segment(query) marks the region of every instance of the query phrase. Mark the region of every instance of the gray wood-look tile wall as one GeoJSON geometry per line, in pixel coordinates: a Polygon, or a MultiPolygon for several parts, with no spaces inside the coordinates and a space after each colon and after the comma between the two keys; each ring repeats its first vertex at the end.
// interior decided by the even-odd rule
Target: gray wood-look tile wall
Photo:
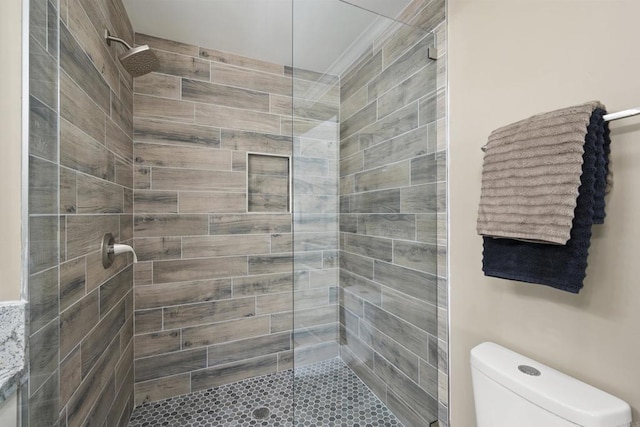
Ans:
{"type": "Polygon", "coordinates": [[[136,33],[136,44],[149,44],[158,54],[161,70],[134,80],[134,218],[133,222],[134,244],[140,261],[135,267],[135,404],[153,401],[292,367],[292,346],[301,352],[299,362],[338,356],[337,253],[338,249],[337,192],[339,89],[338,79],[233,54],[136,33]],[[289,166],[287,157],[271,157],[268,165],[253,156],[247,166],[247,152],[294,157],[293,215],[287,208],[289,166]]]}
{"type": "Polygon", "coordinates": [[[399,19],[415,26],[396,26],[378,38],[362,56],[341,76],[340,159],[340,318],[341,356],[364,381],[406,425],[427,425],[439,417],[442,425],[446,425],[447,388],[446,263],[446,203],[444,199],[446,184],[446,134],[444,130],[446,61],[444,1],[415,1],[406,9],[413,12],[399,19]],[[427,49],[437,44],[441,57],[437,62],[427,59],[427,49]]]}
{"type": "Polygon", "coordinates": [[[91,2],[32,0],[30,14],[30,91],[29,238],[30,256],[29,298],[30,302],[29,377],[27,385],[22,388],[24,406],[23,425],[31,427],[97,425],[126,426],[133,407],[133,269],[126,257],[120,257],[107,271],[102,267],[99,252],[102,233],[113,232],[118,242],[133,243],[133,173],[132,80],[116,59],[122,48],[107,46],[103,39],[104,28],[133,43],[133,31],[120,0],[100,0],[91,2]]]}

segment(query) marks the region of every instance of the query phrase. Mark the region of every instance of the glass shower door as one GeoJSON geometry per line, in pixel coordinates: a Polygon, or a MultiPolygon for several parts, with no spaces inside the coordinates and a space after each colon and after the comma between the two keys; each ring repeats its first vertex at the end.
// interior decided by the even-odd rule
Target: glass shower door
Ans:
{"type": "Polygon", "coordinates": [[[438,270],[437,189],[438,175],[436,93],[437,62],[428,57],[435,54],[435,34],[401,22],[415,22],[422,9],[401,12],[407,2],[383,1],[376,13],[343,1],[293,0],[293,212],[294,290],[293,338],[294,354],[294,425],[365,424],[426,426],[438,419],[438,270]]]}

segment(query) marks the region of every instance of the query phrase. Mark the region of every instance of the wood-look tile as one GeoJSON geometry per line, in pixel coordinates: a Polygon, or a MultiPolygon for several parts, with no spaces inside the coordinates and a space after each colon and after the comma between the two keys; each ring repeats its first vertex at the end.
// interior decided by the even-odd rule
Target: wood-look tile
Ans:
{"type": "Polygon", "coordinates": [[[307,252],[295,253],[293,257],[293,267],[295,272],[307,270],[319,269],[323,268],[324,259],[323,255],[326,252],[319,251],[315,252],[307,252]]]}
{"type": "Polygon", "coordinates": [[[81,299],[81,300],[60,314],[60,358],[66,357],[69,353],[87,334],[99,321],[99,299],[98,292],[94,291],[81,299]]]}
{"type": "Polygon", "coordinates": [[[72,215],[67,218],[67,257],[72,258],[84,255],[95,250],[99,250],[102,237],[105,233],[113,233],[116,240],[118,242],[119,219],[117,215],[106,215],[78,216],[72,215]]]}
{"type": "Polygon", "coordinates": [[[292,262],[292,256],[287,254],[275,254],[277,255],[254,256],[248,256],[248,275],[276,273],[283,273],[291,270],[292,262]]]}
{"type": "Polygon", "coordinates": [[[394,263],[399,265],[437,275],[437,246],[423,243],[400,241],[396,241],[394,245],[394,263]]]}
{"type": "Polygon", "coordinates": [[[208,367],[226,364],[254,358],[283,351],[287,351],[291,349],[291,342],[290,333],[286,332],[287,333],[273,334],[226,343],[213,345],[208,347],[208,367]]]}
{"type": "Polygon", "coordinates": [[[294,348],[298,348],[315,345],[327,342],[333,342],[337,343],[339,339],[338,332],[338,325],[334,324],[324,324],[326,325],[321,325],[304,328],[296,328],[293,334],[294,348]]]}
{"type": "MultiPolygon", "coordinates": [[[[119,257],[115,257],[114,262],[108,269],[104,269],[101,260],[101,251],[98,249],[86,255],[86,286],[87,292],[91,292],[100,285],[126,267],[128,263],[128,258],[125,256],[119,257]]],[[[121,240],[117,237],[115,237],[116,242],[121,240]]]]}
{"type": "Polygon", "coordinates": [[[294,139],[294,150],[293,154],[296,156],[311,157],[329,159],[330,162],[335,163],[338,159],[339,144],[338,141],[325,141],[306,138],[302,137],[299,137],[294,139]]]}
{"type": "Polygon", "coordinates": [[[436,182],[438,175],[440,172],[439,167],[434,154],[430,154],[425,156],[416,157],[411,160],[411,181],[412,185],[417,185],[436,182]]]}
{"type": "MultiPolygon", "coordinates": [[[[359,140],[361,149],[370,149],[365,152],[365,165],[367,168],[404,159],[397,155],[393,158],[389,158],[386,162],[382,160],[375,150],[380,148],[376,144],[390,140],[386,145],[392,145],[398,153],[410,153],[412,150],[417,151],[416,147],[422,147],[419,142],[420,138],[424,137],[425,141],[423,145],[427,147],[426,136],[426,128],[423,133],[406,133],[418,127],[418,103],[412,103],[388,116],[380,119],[375,123],[361,131],[359,140]],[[410,147],[404,148],[405,143],[413,143],[410,147]]],[[[387,148],[388,151],[394,152],[394,150],[387,148]]]]}
{"type": "Polygon", "coordinates": [[[246,195],[243,193],[219,192],[188,192],[184,191],[180,192],[179,207],[180,213],[246,213],[246,195]]]}
{"type": "Polygon", "coordinates": [[[232,151],[232,170],[235,171],[246,171],[247,165],[247,158],[246,153],[238,151],[232,151]]]}
{"type": "Polygon", "coordinates": [[[229,235],[225,236],[187,237],[182,238],[182,253],[184,258],[205,258],[236,255],[266,254],[270,252],[270,245],[271,243],[269,235],[229,235]]]}
{"type": "MultiPolygon", "coordinates": [[[[440,91],[436,92],[430,86],[426,89],[431,89],[430,93],[420,98],[419,102],[420,104],[420,125],[422,126],[434,122],[438,119],[438,112],[439,108],[437,100],[441,92],[444,97],[444,91],[440,91]]],[[[421,93],[428,92],[426,90],[421,93]]]]}
{"type": "Polygon", "coordinates": [[[437,302],[437,282],[436,277],[430,274],[380,261],[376,260],[374,266],[375,277],[376,281],[385,285],[395,290],[434,304],[437,302]]]}
{"type": "Polygon", "coordinates": [[[210,65],[209,61],[204,60],[194,57],[156,49],[154,51],[159,61],[160,65],[157,71],[160,73],[194,79],[209,81],[210,77],[210,65]]]}
{"type": "Polygon", "coordinates": [[[181,238],[179,237],[163,237],[141,238],[136,238],[133,245],[139,261],[152,261],[174,259],[181,259],[181,238]]]}
{"type": "Polygon", "coordinates": [[[42,386],[41,388],[34,392],[28,401],[28,405],[25,405],[23,416],[28,416],[30,420],[37,420],[44,425],[53,425],[59,417],[59,373],[57,370],[42,386]]]}
{"type": "Polygon", "coordinates": [[[85,258],[81,257],[71,261],[60,264],[60,310],[63,311],[82,298],[85,294],[86,273],[85,258]]]}
{"type": "Polygon", "coordinates": [[[271,234],[271,253],[288,253],[293,251],[293,237],[291,233],[284,233],[280,234],[271,234]]]}
{"type": "Polygon", "coordinates": [[[32,351],[29,352],[27,361],[29,369],[29,384],[32,389],[36,390],[45,383],[46,379],[50,377],[53,372],[58,369],[58,363],[59,335],[58,322],[54,319],[38,331],[32,334],[29,338],[29,346],[32,351]]]}
{"type": "Polygon", "coordinates": [[[133,162],[133,143],[130,135],[122,130],[114,121],[108,118],[106,121],[106,145],[108,149],[122,157],[129,162],[133,162]]]}
{"type": "Polygon", "coordinates": [[[143,382],[136,382],[134,386],[134,405],[139,405],[181,395],[187,394],[191,391],[190,386],[190,373],[185,373],[172,376],[165,377],[154,380],[143,382]]]}
{"type": "Polygon", "coordinates": [[[382,308],[387,311],[399,317],[417,327],[428,332],[433,335],[437,335],[437,313],[435,304],[430,304],[420,300],[407,296],[407,295],[385,287],[383,290],[383,299],[382,308]]]}
{"type": "Polygon", "coordinates": [[[159,261],[155,262],[153,267],[154,283],[162,283],[195,280],[201,280],[239,276],[243,276],[247,274],[247,257],[227,257],[223,258],[165,261],[159,261]]]}
{"type": "Polygon", "coordinates": [[[306,212],[308,213],[313,212],[331,214],[329,213],[338,212],[338,197],[335,195],[297,195],[294,199],[294,212],[306,212]]]}
{"type": "Polygon", "coordinates": [[[149,332],[158,331],[162,330],[162,309],[152,309],[150,310],[136,310],[134,314],[135,322],[135,327],[136,333],[144,333],[149,332]]]}
{"type": "Polygon", "coordinates": [[[246,182],[245,174],[241,172],[201,170],[178,169],[168,168],[157,168],[153,170],[151,185],[153,189],[161,190],[212,191],[241,191],[245,190],[246,182]]]}
{"type": "MultiPolygon", "coordinates": [[[[347,157],[341,158],[340,163],[340,176],[342,177],[360,172],[364,169],[364,151],[359,151],[353,155],[347,157]]],[[[354,182],[355,184],[355,177],[354,182]]]]}
{"type": "Polygon", "coordinates": [[[326,195],[332,195],[336,193],[337,181],[335,177],[326,177],[308,176],[301,173],[301,171],[296,172],[296,169],[294,168],[293,184],[294,194],[326,195]]]}
{"type": "Polygon", "coordinates": [[[337,357],[339,356],[339,342],[335,341],[328,341],[313,345],[307,345],[301,348],[297,348],[294,357],[295,366],[297,367],[315,363],[337,357]]]}
{"type": "Polygon", "coordinates": [[[125,105],[124,102],[112,93],[111,100],[111,120],[113,120],[121,130],[125,132],[129,137],[133,137],[133,114],[131,108],[133,107],[130,105],[125,105]]]}
{"type": "Polygon", "coordinates": [[[58,129],[58,115],[55,110],[47,106],[33,96],[29,96],[29,153],[51,161],[56,161],[58,149],[57,139],[58,129]]]}
{"type": "Polygon", "coordinates": [[[256,111],[237,109],[209,104],[196,103],[195,106],[195,123],[202,125],[221,127],[272,134],[280,134],[280,116],[256,111]]]}
{"type": "Polygon", "coordinates": [[[443,242],[446,237],[446,230],[442,229],[442,227],[444,220],[440,220],[436,214],[421,214],[416,216],[416,233],[417,231],[416,241],[434,244],[438,242],[443,242]]]}
{"type": "Polygon", "coordinates": [[[115,163],[113,154],[101,144],[64,119],[60,119],[60,163],[72,169],[106,180],[113,181],[115,177],[115,163]]]}
{"type": "Polygon", "coordinates": [[[77,213],[82,214],[115,213],[120,213],[124,212],[124,198],[123,187],[82,174],[78,174],[77,179],[77,213]]]}
{"type": "Polygon", "coordinates": [[[323,251],[323,264],[322,268],[337,268],[339,264],[339,250],[336,248],[335,250],[327,251],[323,251]]]}
{"type": "Polygon", "coordinates": [[[340,329],[340,340],[341,348],[346,348],[370,369],[373,369],[374,351],[371,347],[365,344],[357,335],[357,334],[344,327],[340,329]]]}
{"type": "Polygon", "coordinates": [[[135,148],[135,161],[138,165],[180,168],[201,169],[208,169],[224,171],[231,171],[231,152],[226,150],[213,149],[182,146],[153,144],[136,143],[135,148]]]}
{"type": "Polygon", "coordinates": [[[235,299],[205,302],[203,303],[163,308],[164,323],[164,327],[168,329],[175,328],[183,328],[210,323],[255,316],[256,312],[255,302],[255,298],[233,298],[235,299]]]}
{"type": "Polygon", "coordinates": [[[216,148],[220,148],[220,129],[212,127],[192,124],[168,122],[167,121],[139,118],[137,106],[134,121],[134,138],[136,142],[163,143],[168,143],[174,146],[179,145],[216,148]]]}
{"type": "Polygon", "coordinates": [[[346,120],[366,106],[368,103],[368,88],[364,84],[360,89],[355,92],[351,97],[345,100],[341,100],[340,109],[340,121],[346,120]]]}
{"type": "Polygon", "coordinates": [[[293,295],[291,291],[277,294],[270,294],[260,295],[256,297],[256,315],[264,315],[289,311],[293,310],[293,295]]]}
{"type": "Polygon", "coordinates": [[[29,67],[29,89],[30,95],[37,99],[50,108],[55,109],[58,97],[58,89],[57,80],[58,68],[57,59],[50,55],[39,43],[35,42],[31,39],[29,55],[30,66],[29,67]]]}
{"type": "Polygon", "coordinates": [[[339,82],[339,76],[332,75],[327,73],[319,72],[307,69],[285,65],[284,70],[284,74],[289,77],[328,85],[333,85],[339,82]]]}
{"type": "Polygon", "coordinates": [[[437,418],[437,401],[414,382],[402,373],[399,369],[377,354],[375,356],[375,373],[379,376],[387,383],[388,387],[405,401],[412,410],[419,414],[423,421],[421,424],[427,425],[430,420],[437,418]]]}
{"type": "Polygon", "coordinates": [[[392,338],[397,342],[416,354],[427,354],[428,350],[428,334],[424,331],[372,304],[365,302],[364,307],[365,320],[369,323],[376,326],[381,332],[392,338]]]}
{"type": "Polygon", "coordinates": [[[214,323],[214,324],[185,328],[182,330],[183,348],[198,347],[227,342],[264,335],[269,333],[269,316],[259,316],[214,323]]]}
{"type": "MultiPolygon", "coordinates": [[[[110,91],[109,86],[90,58],[81,47],[65,25],[60,25],[60,66],[89,97],[104,111],[108,113],[110,106],[110,91]]],[[[93,52],[93,57],[96,58],[103,70],[112,70],[110,80],[117,85],[117,70],[111,62],[111,59],[103,48],[93,52]]],[[[72,13],[72,19],[74,23],[77,22],[76,17],[84,15],[83,9],[74,7],[71,11],[75,11],[79,9],[79,13],[72,13]]],[[[83,27],[80,22],[77,27],[83,27]]],[[[78,28],[81,34],[84,32],[78,28]]],[[[86,44],[89,38],[84,40],[86,44]]],[[[94,32],[93,27],[90,32],[94,32]]]]}
{"type": "MultiPolygon", "coordinates": [[[[309,100],[297,98],[294,98],[289,109],[287,110],[288,105],[284,104],[283,103],[282,108],[277,108],[279,114],[287,117],[293,115],[294,118],[298,118],[324,122],[336,123],[339,121],[340,109],[337,105],[320,102],[316,100],[309,100]]],[[[272,95],[272,113],[275,106],[273,102],[276,95],[272,95]]],[[[333,139],[335,135],[331,135],[333,139]]]]}
{"type": "Polygon", "coordinates": [[[181,78],[177,76],[166,75],[154,72],[139,77],[134,80],[134,93],[138,94],[151,95],[165,98],[180,99],[181,84],[181,78]]]}
{"type": "Polygon", "coordinates": [[[282,125],[280,133],[283,135],[289,135],[295,137],[302,137],[310,139],[315,139],[329,141],[337,141],[339,138],[339,131],[338,124],[334,121],[324,121],[312,120],[294,117],[293,119],[286,117],[282,117],[281,120],[282,125]]]}
{"type": "Polygon", "coordinates": [[[192,391],[197,391],[221,385],[239,381],[243,379],[275,373],[277,370],[277,354],[272,354],[266,356],[207,369],[200,370],[192,373],[191,378],[192,391]]]}
{"type": "Polygon", "coordinates": [[[66,358],[60,362],[60,403],[62,407],[67,403],[80,384],[82,379],[81,372],[81,367],[80,348],[78,345],[66,358]]]}
{"type": "Polygon", "coordinates": [[[29,156],[28,176],[29,196],[29,214],[56,214],[58,209],[58,165],[49,161],[43,160],[33,156],[29,156]]]}
{"type": "Polygon", "coordinates": [[[393,247],[391,239],[368,236],[350,234],[345,237],[345,245],[344,250],[355,254],[386,261],[391,261],[393,254],[393,247]]]}
{"type": "Polygon", "coordinates": [[[209,233],[212,235],[231,234],[246,234],[269,233],[287,233],[291,232],[292,227],[290,214],[247,214],[243,215],[210,215],[210,229],[209,233]]]}
{"type": "Polygon", "coordinates": [[[347,138],[373,123],[377,120],[377,103],[375,100],[346,120],[340,123],[340,138],[347,138]]]}
{"type": "MultiPolygon", "coordinates": [[[[223,129],[221,139],[222,139],[221,146],[225,149],[240,151],[248,151],[271,154],[291,155],[291,136],[271,134],[223,129]]],[[[278,127],[277,133],[280,132],[278,127]]]]}
{"type": "Polygon", "coordinates": [[[174,191],[158,191],[136,190],[134,193],[135,213],[178,213],[178,193],[174,191]]]}
{"type": "Polygon", "coordinates": [[[216,62],[250,69],[269,73],[283,75],[283,65],[259,60],[254,58],[246,57],[231,53],[201,47],[199,53],[201,58],[216,62]]]}
{"type": "Polygon", "coordinates": [[[234,297],[240,297],[253,296],[271,293],[285,292],[293,290],[294,276],[290,273],[281,273],[262,275],[255,275],[233,279],[233,293],[234,297]]]}
{"type": "Polygon", "coordinates": [[[293,82],[293,97],[296,98],[338,106],[340,103],[340,87],[338,82],[331,78],[326,81],[317,81],[319,80],[311,81],[296,78],[293,82]]]}
{"type": "Polygon", "coordinates": [[[85,93],[72,80],[65,72],[60,73],[60,101],[61,117],[65,119],[99,142],[105,142],[105,118],[106,120],[105,112],[85,93]]]}
{"type": "MultiPolygon", "coordinates": [[[[378,111],[379,117],[384,117],[405,106],[417,100],[426,94],[431,93],[435,93],[436,87],[436,65],[432,63],[424,67],[424,68],[381,96],[378,100],[378,111]]],[[[423,120],[428,120],[428,115],[424,116],[430,111],[426,108],[424,113],[422,110],[423,103],[421,100],[420,124],[429,123],[423,120]]]]}
{"type": "Polygon", "coordinates": [[[134,219],[134,227],[136,236],[141,237],[187,236],[194,235],[204,235],[208,234],[208,215],[202,215],[166,214],[156,214],[154,215],[136,215],[134,219]]]}
{"type": "Polygon", "coordinates": [[[217,83],[226,85],[246,88],[267,93],[291,96],[292,92],[292,82],[289,77],[242,68],[235,67],[215,62],[211,64],[211,81],[217,83]]]}
{"type": "Polygon", "coordinates": [[[343,289],[354,295],[375,305],[381,305],[382,297],[382,290],[380,284],[356,275],[344,270],[340,271],[340,284],[343,289]]]}
{"type": "Polygon", "coordinates": [[[438,200],[434,195],[436,195],[437,185],[432,183],[404,188],[401,191],[401,196],[400,207],[402,213],[436,213],[438,200]]]}
{"type": "Polygon", "coordinates": [[[182,78],[181,96],[183,100],[224,106],[265,112],[269,112],[269,94],[267,93],[246,89],[245,81],[235,87],[222,84],[211,83],[187,79],[182,78]]]}
{"type": "Polygon", "coordinates": [[[377,52],[376,54],[367,59],[355,70],[350,73],[346,73],[342,78],[341,83],[340,97],[343,102],[347,100],[382,71],[382,63],[383,57],[382,52],[377,52]]]}
{"type": "Polygon", "coordinates": [[[356,174],[355,186],[356,192],[364,192],[409,186],[411,179],[411,163],[409,159],[405,161],[383,166],[373,169],[366,170],[356,174]]]}
{"type": "MultiPolygon", "coordinates": [[[[60,251],[59,242],[59,219],[57,215],[54,216],[43,216],[31,217],[29,220],[29,273],[32,274],[40,272],[53,267],[59,262],[60,251]]],[[[33,312],[33,300],[31,297],[31,309],[33,312]]],[[[50,318],[39,326],[41,327],[50,320],[50,318]]],[[[34,277],[30,277],[30,288],[31,282],[34,277]]],[[[53,282],[57,285],[57,281],[53,282]]],[[[34,296],[34,293],[29,294],[34,296]]]]}
{"type": "Polygon", "coordinates": [[[136,45],[142,45],[146,44],[153,48],[176,53],[197,57],[199,51],[197,46],[183,43],[171,40],[153,36],[142,33],[135,33],[135,39],[136,45]]]}
{"type": "MultiPolygon", "coordinates": [[[[330,305],[328,306],[321,306],[304,309],[298,309],[297,307],[293,314],[293,318],[295,322],[296,328],[301,327],[310,327],[325,324],[338,322],[338,307],[335,305],[330,305]]],[[[292,325],[290,324],[288,329],[292,329],[292,325]]]]}
{"type": "Polygon", "coordinates": [[[100,286],[99,292],[100,304],[100,317],[103,318],[119,303],[126,294],[130,292],[133,286],[133,268],[131,264],[129,266],[110,279],[100,286]]]}
{"type": "Polygon", "coordinates": [[[374,79],[368,84],[370,100],[377,98],[393,87],[404,81],[409,77],[413,75],[424,66],[426,61],[428,48],[433,46],[433,37],[423,39],[408,50],[374,79]]]}
{"type": "Polygon", "coordinates": [[[95,404],[90,410],[84,422],[87,425],[100,425],[105,422],[109,409],[114,401],[116,392],[115,387],[115,378],[111,376],[102,390],[99,398],[95,404]]]}
{"type": "MultiPolygon", "coordinates": [[[[117,306],[99,321],[95,328],[86,337],[81,344],[82,372],[84,378],[96,364],[112,341],[118,336],[118,332],[125,323],[126,319],[125,301],[121,301],[117,306]]],[[[116,338],[117,347],[119,349],[119,340],[116,338]]]]}
{"type": "Polygon", "coordinates": [[[137,118],[157,119],[175,122],[190,123],[194,123],[195,111],[195,107],[194,103],[185,101],[162,98],[136,94],[134,97],[134,108],[137,118]]]}
{"type": "Polygon", "coordinates": [[[135,361],[135,381],[138,382],[151,380],[183,373],[206,367],[206,349],[193,349],[137,359],[135,361]]]}
{"type": "Polygon", "coordinates": [[[341,251],[340,256],[340,269],[346,271],[350,272],[369,279],[373,279],[373,259],[361,256],[345,251],[341,251]]]}
{"type": "Polygon", "coordinates": [[[171,330],[167,331],[157,332],[135,336],[135,359],[139,358],[156,355],[164,354],[181,350],[181,337],[180,330],[171,330]]]}
{"type": "Polygon", "coordinates": [[[217,300],[231,299],[231,279],[223,279],[221,280],[207,280],[160,284],[148,286],[138,286],[134,289],[135,299],[135,307],[137,314],[139,310],[163,307],[206,302],[217,300]]]}
{"type": "Polygon", "coordinates": [[[398,239],[415,240],[416,234],[416,215],[396,214],[363,214],[358,216],[358,233],[366,235],[393,238],[398,239]]]}

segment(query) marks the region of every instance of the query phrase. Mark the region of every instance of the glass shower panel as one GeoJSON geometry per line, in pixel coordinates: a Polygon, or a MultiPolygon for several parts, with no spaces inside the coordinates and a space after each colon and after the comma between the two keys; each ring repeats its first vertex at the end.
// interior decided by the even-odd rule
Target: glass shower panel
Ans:
{"type": "MultiPolygon", "coordinates": [[[[294,335],[294,425],[317,419],[323,422],[424,426],[438,419],[437,236],[437,190],[436,61],[429,59],[430,48],[435,48],[435,34],[342,1],[293,0],[293,160],[294,335]]],[[[380,3],[375,10],[408,21],[401,13],[408,2],[388,1],[380,3]]]]}

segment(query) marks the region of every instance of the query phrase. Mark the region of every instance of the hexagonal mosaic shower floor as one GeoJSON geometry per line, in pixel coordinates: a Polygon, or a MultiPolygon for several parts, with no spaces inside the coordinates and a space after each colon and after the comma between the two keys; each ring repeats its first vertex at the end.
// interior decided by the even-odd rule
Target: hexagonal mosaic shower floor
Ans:
{"type": "Polygon", "coordinates": [[[348,427],[403,426],[398,420],[340,359],[336,358],[296,369],[294,390],[294,374],[291,370],[265,376],[253,378],[230,384],[139,406],[133,411],[128,427],[183,426],[294,426],[316,427],[333,426],[348,427]],[[294,421],[293,398],[294,391],[296,396],[296,408],[294,421]]]}

